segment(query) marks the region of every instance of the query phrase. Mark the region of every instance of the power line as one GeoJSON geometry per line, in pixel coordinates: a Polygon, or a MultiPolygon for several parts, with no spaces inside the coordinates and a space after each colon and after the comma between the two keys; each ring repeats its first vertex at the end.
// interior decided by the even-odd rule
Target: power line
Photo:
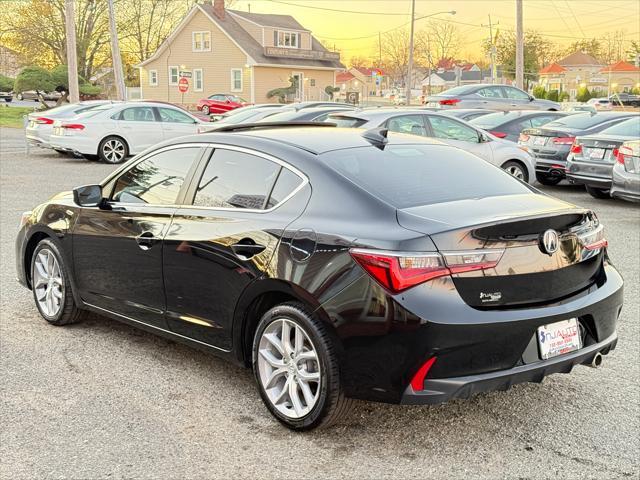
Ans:
{"type": "Polygon", "coordinates": [[[392,15],[399,16],[408,16],[408,13],[382,12],[356,11],[350,10],[346,10],[336,9],[324,7],[320,7],[308,5],[303,5],[277,0],[268,0],[269,2],[290,6],[317,10],[334,12],[339,13],[345,13],[367,15],[381,15],[388,16],[392,15]]]}
{"type": "Polygon", "coordinates": [[[580,31],[583,36],[586,36],[584,31],[578,20],[578,19],[575,14],[568,1],[566,0],[565,1],[565,2],[578,27],[580,31]]]}

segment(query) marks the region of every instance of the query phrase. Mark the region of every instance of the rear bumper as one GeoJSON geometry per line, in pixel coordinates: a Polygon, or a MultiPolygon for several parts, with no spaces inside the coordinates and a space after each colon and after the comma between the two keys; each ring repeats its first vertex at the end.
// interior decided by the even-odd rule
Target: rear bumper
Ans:
{"type": "Polygon", "coordinates": [[[585,364],[590,364],[597,353],[607,354],[616,347],[618,338],[616,331],[604,341],[590,345],[574,352],[550,359],[501,371],[468,376],[444,379],[427,379],[424,383],[424,390],[415,392],[410,384],[405,391],[400,403],[409,405],[414,404],[435,404],[458,398],[467,398],[482,392],[501,390],[508,390],[512,385],[530,382],[541,383],[544,377],[556,373],[569,373],[576,365],[585,364]]]}
{"type": "Polygon", "coordinates": [[[610,189],[612,184],[611,177],[607,178],[599,177],[595,177],[573,173],[566,173],[566,177],[569,182],[579,185],[583,185],[595,188],[606,190],[610,189]]]}
{"type": "Polygon", "coordinates": [[[97,145],[95,141],[89,138],[77,136],[51,135],[49,143],[52,149],[72,153],[76,155],[81,155],[85,154],[92,155],[97,155],[97,145]]]}
{"type": "Polygon", "coordinates": [[[565,177],[566,161],[565,159],[552,160],[542,159],[536,157],[536,161],[535,168],[536,173],[548,176],[556,176],[565,177]]]}

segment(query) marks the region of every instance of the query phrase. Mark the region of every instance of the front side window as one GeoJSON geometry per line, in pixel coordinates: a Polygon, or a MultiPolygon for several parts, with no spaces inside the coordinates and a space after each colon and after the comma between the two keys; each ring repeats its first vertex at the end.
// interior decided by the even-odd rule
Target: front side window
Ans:
{"type": "Polygon", "coordinates": [[[120,115],[119,119],[123,121],[153,122],[157,120],[156,119],[152,107],[131,107],[123,110],[120,115]]]}
{"type": "Polygon", "coordinates": [[[524,100],[528,101],[530,100],[529,95],[522,91],[516,88],[510,87],[503,87],[507,98],[517,100],[524,100]]]}
{"type": "Polygon", "coordinates": [[[173,66],[169,67],[169,84],[172,85],[177,85],[179,80],[179,67],[177,66],[173,66]]]}
{"type": "Polygon", "coordinates": [[[477,93],[479,95],[486,98],[503,98],[501,87],[497,86],[492,86],[490,87],[485,87],[480,89],[477,93]]]}
{"type": "Polygon", "coordinates": [[[231,90],[234,91],[242,91],[243,87],[242,80],[242,70],[240,69],[232,69],[231,72],[231,90]]]}
{"type": "Polygon", "coordinates": [[[298,33],[294,32],[282,31],[277,31],[277,46],[281,47],[292,48],[299,48],[298,41],[298,33]]]}
{"type": "Polygon", "coordinates": [[[192,33],[192,51],[196,52],[211,51],[211,40],[209,31],[196,31],[192,33]]]}
{"type": "Polygon", "coordinates": [[[404,115],[391,118],[387,122],[387,127],[390,131],[415,135],[426,136],[426,131],[423,118],[421,115],[404,115]]]}
{"type": "Polygon", "coordinates": [[[444,117],[429,116],[429,120],[433,132],[433,136],[437,138],[479,143],[479,137],[477,132],[473,128],[451,119],[444,117]]]}
{"type": "Polygon", "coordinates": [[[120,176],[116,182],[110,199],[115,202],[161,205],[170,205],[175,203],[185,178],[194,161],[199,157],[200,147],[183,147],[164,151],[151,156],[138,163],[120,176]]]}
{"type": "Polygon", "coordinates": [[[158,74],[157,70],[150,70],[149,73],[149,85],[152,86],[157,86],[158,84],[158,74]]]}
{"type": "Polygon", "coordinates": [[[197,206],[216,208],[230,208],[262,210],[266,207],[268,198],[282,167],[278,164],[258,156],[233,150],[217,149],[213,154],[198,185],[193,203],[197,206]]]}
{"type": "Polygon", "coordinates": [[[195,121],[190,116],[183,112],[170,108],[160,107],[158,109],[162,122],[178,123],[193,124],[195,121]]]}

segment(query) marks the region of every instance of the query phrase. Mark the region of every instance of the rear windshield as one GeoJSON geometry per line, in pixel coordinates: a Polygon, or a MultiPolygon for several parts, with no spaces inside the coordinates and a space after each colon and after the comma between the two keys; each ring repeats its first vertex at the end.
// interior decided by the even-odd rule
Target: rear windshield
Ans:
{"type": "Polygon", "coordinates": [[[640,137],[640,117],[631,119],[625,121],[608,128],[600,132],[601,134],[614,135],[634,137],[640,137]]]}
{"type": "Polygon", "coordinates": [[[325,122],[336,124],[337,127],[346,128],[356,128],[366,123],[366,120],[361,119],[353,117],[344,116],[336,115],[330,115],[325,122]]]}
{"type": "Polygon", "coordinates": [[[553,121],[544,125],[545,128],[559,127],[563,127],[577,129],[584,129],[592,127],[613,118],[608,116],[607,117],[597,114],[591,114],[587,113],[585,114],[580,114],[568,116],[558,120],[553,121]]]}
{"type": "Polygon", "coordinates": [[[399,209],[459,200],[495,196],[532,193],[528,187],[504,171],[467,152],[455,148],[439,145],[391,145],[382,150],[375,147],[366,147],[332,151],[322,154],[320,158],[330,167],[363,189],[399,209]]]}
{"type": "Polygon", "coordinates": [[[512,112],[504,113],[498,112],[500,113],[495,113],[484,115],[480,117],[470,120],[470,123],[478,126],[482,128],[492,128],[514,119],[519,118],[522,114],[519,112],[512,112]]]}

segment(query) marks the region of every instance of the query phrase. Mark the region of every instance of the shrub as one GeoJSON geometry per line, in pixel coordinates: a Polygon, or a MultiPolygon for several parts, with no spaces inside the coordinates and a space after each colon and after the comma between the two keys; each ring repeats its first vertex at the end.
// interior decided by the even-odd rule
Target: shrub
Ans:
{"type": "Polygon", "coordinates": [[[12,91],[14,87],[15,79],[0,74],[0,91],[4,92],[8,92],[12,91]]]}
{"type": "Polygon", "coordinates": [[[535,98],[541,99],[545,99],[547,95],[546,89],[541,85],[539,85],[534,87],[532,93],[535,98]]]}
{"type": "Polygon", "coordinates": [[[559,97],[559,101],[562,102],[567,101],[570,99],[570,95],[568,92],[564,91],[560,93],[559,97]]]}
{"type": "Polygon", "coordinates": [[[577,101],[582,102],[587,102],[591,97],[592,99],[592,95],[591,93],[587,87],[580,87],[577,92],[576,99],[577,101]]]}
{"type": "Polygon", "coordinates": [[[555,102],[559,101],[559,94],[558,90],[551,90],[547,93],[546,97],[548,100],[555,101],[555,102]]]}

